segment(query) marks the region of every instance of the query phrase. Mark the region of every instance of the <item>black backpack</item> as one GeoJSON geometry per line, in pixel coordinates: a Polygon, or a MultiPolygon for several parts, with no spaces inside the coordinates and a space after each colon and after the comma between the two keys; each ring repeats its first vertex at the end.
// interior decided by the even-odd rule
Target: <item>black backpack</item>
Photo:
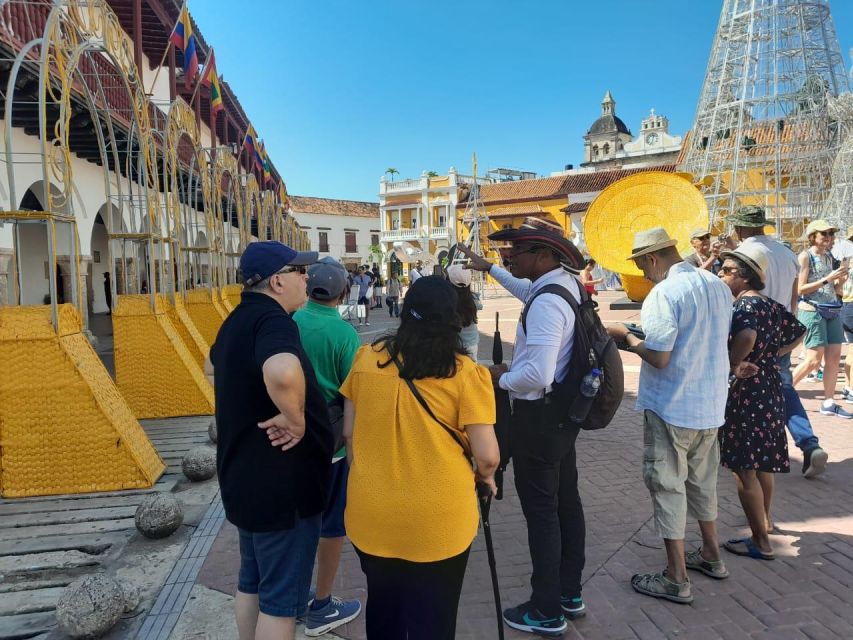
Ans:
{"type": "Polygon", "coordinates": [[[580,424],[582,429],[591,430],[603,429],[611,422],[623,398],[624,392],[624,372],[622,362],[615,342],[606,331],[597,313],[597,303],[591,299],[587,291],[579,284],[581,300],[580,304],[566,288],[557,284],[548,284],[527,301],[521,317],[522,327],[526,335],[526,318],[532,303],[539,295],[549,293],[558,295],[568,303],[575,316],[574,342],[567,373],[561,381],[554,381],[546,399],[556,412],[557,421],[568,421],[569,407],[579,393],[582,379],[595,368],[602,370],[601,385],[586,419],[580,424]]]}

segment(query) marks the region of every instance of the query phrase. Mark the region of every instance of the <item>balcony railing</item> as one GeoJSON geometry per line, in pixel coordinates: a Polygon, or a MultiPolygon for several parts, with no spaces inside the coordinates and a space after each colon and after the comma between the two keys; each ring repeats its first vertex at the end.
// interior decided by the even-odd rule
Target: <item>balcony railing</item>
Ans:
{"type": "Polygon", "coordinates": [[[390,230],[382,232],[381,237],[384,242],[394,241],[414,240],[422,236],[422,232],[418,229],[398,229],[396,230],[390,230]]]}
{"type": "Polygon", "coordinates": [[[389,182],[385,184],[385,193],[390,193],[410,191],[415,191],[426,187],[426,179],[407,179],[394,182],[389,182]]]}
{"type": "Polygon", "coordinates": [[[450,238],[450,229],[447,227],[432,227],[429,231],[430,238],[435,239],[450,238]]]}

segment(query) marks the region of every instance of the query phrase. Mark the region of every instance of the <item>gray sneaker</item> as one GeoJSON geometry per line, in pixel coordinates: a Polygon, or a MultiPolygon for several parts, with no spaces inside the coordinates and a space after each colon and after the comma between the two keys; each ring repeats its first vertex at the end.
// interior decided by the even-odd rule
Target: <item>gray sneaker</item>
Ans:
{"type": "Polygon", "coordinates": [[[820,413],[824,415],[834,415],[840,418],[847,419],[853,419],[853,413],[848,412],[839,405],[837,403],[833,403],[830,407],[822,404],[820,409],[820,413]]]}
{"type": "Polygon", "coordinates": [[[631,584],[635,591],[648,596],[665,599],[682,604],[690,604],[693,600],[691,585],[689,580],[682,583],[677,583],[669,579],[664,572],[655,574],[635,574],[631,579],[631,584]]]}
{"type": "Polygon", "coordinates": [[[717,579],[724,579],[729,577],[729,573],[722,560],[714,561],[708,561],[701,556],[701,548],[693,551],[689,551],[685,553],[685,561],[687,569],[699,571],[708,576],[717,579]]]}

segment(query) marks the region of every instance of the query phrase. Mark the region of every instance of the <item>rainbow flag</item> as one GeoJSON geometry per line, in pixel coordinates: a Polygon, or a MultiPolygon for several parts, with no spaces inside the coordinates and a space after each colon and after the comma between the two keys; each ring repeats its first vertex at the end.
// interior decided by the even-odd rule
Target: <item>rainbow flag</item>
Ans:
{"type": "Polygon", "coordinates": [[[182,49],[183,53],[183,69],[185,81],[185,86],[189,88],[193,79],[198,72],[198,57],[195,37],[193,31],[189,13],[185,3],[184,6],[170,38],[171,42],[182,49]]]}
{"type": "Polygon", "coordinates": [[[201,81],[202,85],[210,87],[210,96],[212,113],[215,117],[218,112],[224,109],[221,89],[218,78],[215,60],[215,56],[213,48],[211,48],[207,62],[202,75],[201,81]]]}

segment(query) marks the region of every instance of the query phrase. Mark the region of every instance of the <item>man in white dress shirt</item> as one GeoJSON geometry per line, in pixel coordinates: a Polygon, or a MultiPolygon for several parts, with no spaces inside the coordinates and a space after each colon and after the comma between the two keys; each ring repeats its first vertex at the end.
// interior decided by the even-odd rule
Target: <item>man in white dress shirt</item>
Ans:
{"type": "Polygon", "coordinates": [[[566,376],[574,340],[575,316],[566,299],[554,293],[538,293],[547,285],[559,285],[578,302],[582,285],[567,269],[581,269],[584,259],[574,245],[565,238],[559,224],[529,217],[519,229],[502,230],[489,236],[490,240],[511,242],[511,247],[504,259],[505,269],[492,264],[461,246],[461,250],[471,261],[471,268],[487,272],[526,306],[526,329],[519,322],[511,366],[501,365],[490,367],[495,384],[509,393],[513,408],[510,438],[516,487],[527,523],[529,546],[533,566],[531,600],[504,611],[504,621],[514,629],[542,635],[558,636],[567,628],[566,617],[573,619],[585,615],[580,579],[584,565],[585,529],[582,504],[578,490],[575,445],[580,425],[566,426],[552,416],[551,406],[543,400],[555,380],[562,381],[566,376]]]}

